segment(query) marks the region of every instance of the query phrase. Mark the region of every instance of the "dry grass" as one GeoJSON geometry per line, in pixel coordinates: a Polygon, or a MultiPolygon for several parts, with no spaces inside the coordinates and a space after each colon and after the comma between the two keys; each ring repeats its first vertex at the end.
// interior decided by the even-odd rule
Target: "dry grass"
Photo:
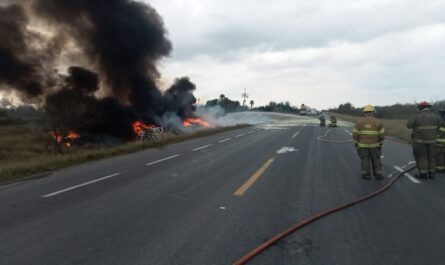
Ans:
{"type": "Polygon", "coordinates": [[[28,125],[15,125],[13,126],[0,126],[0,184],[3,184],[19,180],[31,175],[39,174],[86,162],[108,157],[134,152],[145,149],[163,146],[169,144],[214,134],[240,128],[246,127],[249,125],[241,125],[203,130],[192,133],[185,133],[178,135],[172,135],[152,141],[138,142],[133,142],[116,146],[111,148],[72,148],[66,149],[63,155],[59,154],[54,148],[53,142],[49,135],[38,128],[28,125]]]}
{"type": "MultiPolygon", "coordinates": [[[[408,143],[411,143],[411,132],[406,126],[407,120],[399,119],[381,119],[387,135],[398,139],[408,143]]],[[[345,120],[354,123],[359,117],[342,114],[334,113],[335,116],[339,119],[345,120]]]]}

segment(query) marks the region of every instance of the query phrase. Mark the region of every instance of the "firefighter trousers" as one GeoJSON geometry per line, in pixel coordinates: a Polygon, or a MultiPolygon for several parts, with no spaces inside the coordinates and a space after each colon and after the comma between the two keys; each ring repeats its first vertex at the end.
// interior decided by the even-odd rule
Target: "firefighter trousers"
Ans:
{"type": "Polygon", "coordinates": [[[382,175],[381,151],[380,148],[358,148],[358,154],[361,160],[361,171],[362,175],[370,176],[371,174],[371,168],[373,171],[374,176],[378,176],[382,175]]]}
{"type": "Polygon", "coordinates": [[[419,173],[420,174],[434,173],[436,168],[436,158],[435,160],[436,152],[436,145],[434,144],[417,143],[413,143],[413,152],[416,162],[419,173]]]}
{"type": "Polygon", "coordinates": [[[444,172],[445,170],[445,146],[437,146],[436,163],[436,171],[440,172],[444,172]]]}

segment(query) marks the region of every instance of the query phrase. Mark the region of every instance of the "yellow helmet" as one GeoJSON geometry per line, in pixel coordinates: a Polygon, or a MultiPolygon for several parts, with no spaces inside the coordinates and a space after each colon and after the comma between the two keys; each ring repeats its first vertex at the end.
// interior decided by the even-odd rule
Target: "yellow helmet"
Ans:
{"type": "Polygon", "coordinates": [[[370,105],[366,105],[363,109],[363,112],[375,112],[375,110],[374,106],[370,105]]]}

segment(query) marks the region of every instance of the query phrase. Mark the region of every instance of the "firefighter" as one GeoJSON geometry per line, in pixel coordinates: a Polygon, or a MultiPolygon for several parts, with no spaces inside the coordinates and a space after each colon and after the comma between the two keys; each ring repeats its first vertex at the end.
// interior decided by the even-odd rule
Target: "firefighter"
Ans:
{"type": "Polygon", "coordinates": [[[358,120],[353,130],[353,139],[359,156],[361,160],[361,174],[364,179],[371,179],[371,166],[375,179],[383,179],[381,157],[381,149],[383,144],[385,131],[381,122],[381,121],[374,117],[375,109],[372,105],[368,105],[363,108],[364,117],[358,120]]]}
{"type": "Polygon", "coordinates": [[[320,122],[320,126],[323,127],[324,127],[326,123],[325,120],[325,119],[323,114],[321,114],[319,118],[320,122]]]}
{"type": "Polygon", "coordinates": [[[413,153],[416,161],[418,172],[417,177],[434,179],[435,175],[436,165],[435,157],[437,152],[436,149],[436,140],[439,129],[442,122],[439,116],[432,112],[431,109],[432,105],[425,100],[417,105],[418,113],[416,114],[408,120],[407,127],[412,130],[412,141],[413,153]]]}
{"type": "Polygon", "coordinates": [[[337,120],[335,116],[333,115],[332,114],[330,118],[330,122],[329,126],[332,127],[337,127],[337,120]]]}
{"type": "Polygon", "coordinates": [[[441,173],[445,172],[445,108],[443,108],[439,111],[442,120],[442,124],[440,128],[439,129],[438,135],[436,141],[437,154],[436,157],[436,172],[441,173]]]}

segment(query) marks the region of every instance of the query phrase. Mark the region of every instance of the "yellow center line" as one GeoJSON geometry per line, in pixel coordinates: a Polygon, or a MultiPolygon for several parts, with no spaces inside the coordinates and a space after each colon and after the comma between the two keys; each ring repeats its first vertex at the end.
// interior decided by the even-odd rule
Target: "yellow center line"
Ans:
{"type": "Polygon", "coordinates": [[[297,131],[292,137],[292,138],[296,138],[299,134],[301,132],[297,131]]]}
{"type": "Polygon", "coordinates": [[[265,163],[248,179],[233,195],[236,196],[240,197],[241,196],[256,182],[259,178],[270,166],[274,160],[275,159],[270,159],[265,163]]]}

